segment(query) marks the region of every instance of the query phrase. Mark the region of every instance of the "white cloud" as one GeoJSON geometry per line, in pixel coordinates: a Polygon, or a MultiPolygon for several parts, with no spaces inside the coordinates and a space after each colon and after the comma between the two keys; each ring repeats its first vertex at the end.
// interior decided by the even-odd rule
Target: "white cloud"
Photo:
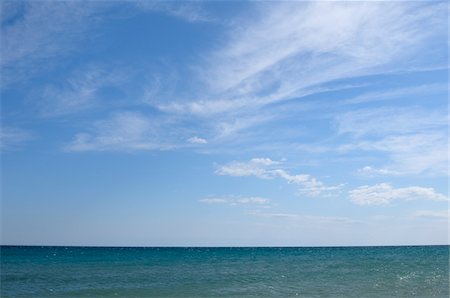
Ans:
{"type": "Polygon", "coordinates": [[[396,135],[414,133],[425,131],[435,131],[439,129],[446,128],[448,124],[448,116],[445,112],[436,110],[427,110],[416,108],[379,108],[375,109],[362,109],[340,114],[335,119],[336,127],[338,134],[350,134],[355,137],[396,135]]]}
{"type": "Polygon", "coordinates": [[[377,152],[387,154],[390,161],[386,164],[377,167],[369,166],[359,170],[359,173],[373,175],[403,175],[428,173],[442,175],[447,175],[448,149],[448,115],[444,112],[429,109],[407,108],[386,108],[382,109],[363,109],[342,114],[335,118],[337,130],[341,137],[347,135],[352,138],[352,142],[339,146],[338,150],[342,152],[353,150],[359,150],[377,152]]]}
{"type": "Polygon", "coordinates": [[[423,46],[422,42],[430,35],[445,34],[445,13],[438,13],[446,6],[438,5],[418,6],[412,3],[364,2],[285,2],[281,3],[255,3],[256,13],[247,15],[232,27],[228,38],[221,44],[207,58],[206,68],[200,68],[199,72],[204,79],[208,81],[212,91],[220,97],[204,99],[189,103],[190,110],[200,109],[209,113],[215,113],[247,107],[251,108],[301,96],[310,88],[332,80],[364,75],[399,66],[405,60],[423,46]],[[430,22],[430,14],[437,20],[430,22]],[[389,65],[395,61],[398,65],[389,65]]]}
{"type": "MultiPolygon", "coordinates": [[[[237,102],[226,100],[216,100],[212,101],[202,100],[200,101],[196,101],[184,104],[174,102],[170,103],[166,103],[158,104],[157,107],[161,110],[166,112],[179,113],[187,113],[199,116],[207,116],[224,112],[228,111],[231,109],[238,107],[239,103],[237,102]]],[[[245,105],[241,102],[243,107],[245,105]]]]}
{"type": "MultiPolygon", "coordinates": [[[[278,102],[333,89],[327,83],[341,79],[401,69],[403,60],[408,60],[408,67],[417,66],[408,59],[425,46],[428,37],[446,31],[446,14],[442,12],[443,4],[418,5],[413,3],[303,2],[264,3],[254,2],[245,7],[252,13],[239,15],[223,29],[228,30],[216,45],[208,48],[209,52],[198,55],[205,58],[194,63],[196,71],[186,85],[190,91],[194,85],[199,92],[186,93],[181,96],[163,96],[168,89],[176,90],[165,85],[172,81],[172,76],[163,70],[152,71],[153,78],[147,86],[143,101],[159,108],[167,119],[173,120],[167,131],[159,131],[151,147],[146,135],[145,148],[167,147],[172,136],[161,137],[174,131],[180,131],[179,143],[203,144],[207,141],[209,149],[230,147],[255,136],[254,128],[280,118],[276,112],[263,112],[262,107],[278,102]],[[177,121],[185,115],[195,117],[196,127],[187,132],[182,121],[177,121]],[[208,136],[207,140],[196,135],[208,136]],[[155,143],[163,140],[161,146],[155,143]]],[[[111,16],[106,4],[95,4],[81,5],[64,2],[38,5],[34,3],[24,5],[25,9],[18,21],[4,28],[2,49],[5,53],[3,59],[7,69],[27,69],[43,61],[49,61],[78,49],[75,45],[87,40],[91,35],[85,31],[106,17],[111,16]]],[[[41,113],[46,116],[57,116],[83,110],[98,104],[97,93],[99,89],[117,81],[107,70],[87,71],[69,77],[61,86],[51,85],[44,90],[45,100],[40,102],[41,113]]],[[[211,17],[202,3],[183,3],[179,5],[163,1],[151,2],[139,1],[127,6],[152,11],[165,13],[190,22],[211,21],[211,17]]],[[[93,132],[78,134],[74,143],[76,148],[98,148],[102,146],[89,146],[97,134],[95,127],[93,132]]],[[[402,118],[391,127],[411,131],[415,126],[406,127],[402,118]]],[[[340,128],[342,133],[357,134],[342,122],[340,128]]],[[[427,92],[431,85],[403,92],[427,92]]],[[[393,90],[391,94],[385,93],[384,97],[395,96],[402,92],[393,90]]],[[[433,162],[436,151],[427,161],[441,164],[442,159],[433,162]]],[[[112,146],[104,146],[102,150],[118,150],[112,146]]],[[[394,158],[407,158],[408,154],[400,154],[394,158]]],[[[177,76],[178,67],[173,67],[173,76],[177,76]]],[[[368,148],[365,144],[357,144],[359,149],[368,148]]],[[[341,88],[348,88],[348,83],[342,83],[341,88]]],[[[429,168],[424,159],[422,168],[429,168]]],[[[365,98],[358,100],[372,100],[368,94],[365,98]]]]}
{"type": "Polygon", "coordinates": [[[361,221],[352,219],[347,217],[333,216],[323,216],[311,215],[292,213],[272,213],[256,211],[249,214],[256,216],[270,218],[276,218],[287,219],[299,222],[303,222],[311,225],[318,224],[361,224],[361,221]]]}
{"type": "Polygon", "coordinates": [[[220,198],[206,198],[199,200],[199,202],[209,204],[223,204],[228,203],[228,199],[220,198]]]}
{"type": "Polygon", "coordinates": [[[91,133],[80,133],[76,135],[74,140],[64,148],[69,151],[103,151],[107,150],[116,151],[129,151],[140,150],[163,149],[166,147],[157,138],[155,123],[141,114],[132,112],[121,112],[113,115],[110,119],[96,122],[91,133]]]}
{"type": "MultiPolygon", "coordinates": [[[[445,6],[441,4],[420,5],[416,3],[364,2],[318,2],[252,2],[249,7],[252,13],[239,15],[230,24],[220,42],[195,65],[197,83],[204,87],[200,93],[178,101],[161,101],[151,103],[165,113],[198,117],[216,135],[209,139],[210,143],[219,143],[232,138],[234,143],[251,138],[255,133],[249,129],[278,119],[280,113],[261,114],[263,108],[275,103],[298,98],[337,88],[326,84],[341,79],[363,76],[414,67],[422,67],[421,56],[417,57],[427,45],[427,37],[447,34],[445,6]],[[245,130],[246,134],[238,134],[245,130]]],[[[397,96],[401,93],[418,91],[425,93],[433,85],[409,90],[386,92],[383,96],[397,96]]],[[[373,100],[373,97],[358,100],[373,100]]]]}
{"type": "Polygon", "coordinates": [[[177,3],[169,1],[134,1],[137,7],[144,10],[160,12],[170,15],[185,21],[194,23],[201,22],[211,22],[213,19],[201,5],[201,2],[194,2],[190,1],[182,2],[177,3]]]}
{"type": "Polygon", "coordinates": [[[237,177],[242,176],[254,176],[263,179],[269,179],[273,177],[272,172],[265,167],[272,165],[277,163],[268,158],[254,158],[247,162],[240,162],[234,161],[226,165],[220,166],[217,170],[216,168],[215,174],[220,175],[233,176],[237,177]]]}
{"type": "Polygon", "coordinates": [[[365,167],[358,169],[357,172],[362,175],[373,176],[393,175],[399,175],[402,173],[386,169],[380,168],[374,168],[370,166],[365,166],[365,167]]]}
{"type": "Polygon", "coordinates": [[[447,210],[438,211],[428,210],[418,210],[411,215],[414,217],[421,218],[440,219],[447,219],[448,221],[449,215],[449,211],[447,210]]]}
{"type": "Polygon", "coordinates": [[[257,125],[266,122],[272,118],[274,118],[262,115],[257,115],[255,116],[241,116],[237,119],[232,116],[229,120],[227,116],[226,119],[219,122],[215,126],[216,136],[215,140],[228,139],[236,139],[239,133],[257,125]]]}
{"type": "Polygon", "coordinates": [[[292,219],[296,219],[300,216],[298,214],[288,213],[271,213],[263,212],[265,213],[259,212],[251,212],[250,215],[261,216],[259,217],[277,218],[283,218],[292,219]]]}
{"type": "Polygon", "coordinates": [[[280,165],[280,162],[272,160],[268,158],[254,158],[247,162],[240,162],[234,161],[228,164],[220,166],[216,169],[215,174],[220,175],[233,176],[237,177],[241,176],[254,176],[261,179],[272,179],[278,177],[283,179],[289,183],[300,185],[299,194],[306,194],[310,196],[329,195],[331,191],[339,191],[343,185],[332,186],[328,186],[310,175],[306,174],[302,174],[292,175],[283,169],[275,166],[280,165]]]}
{"type": "Polygon", "coordinates": [[[349,191],[349,196],[352,202],[359,205],[387,205],[396,200],[402,200],[406,201],[420,199],[438,201],[448,201],[448,197],[442,194],[438,193],[432,188],[426,188],[417,186],[413,186],[401,188],[395,188],[387,183],[382,183],[371,186],[365,185],[366,186],[361,186],[353,190],[349,191]]]}
{"type": "Polygon", "coordinates": [[[187,141],[192,144],[206,144],[208,143],[207,140],[196,136],[189,138],[187,141]]]}
{"type": "Polygon", "coordinates": [[[210,197],[199,200],[199,202],[207,204],[225,204],[233,206],[240,205],[262,205],[267,207],[267,206],[271,204],[271,200],[267,198],[257,197],[237,197],[231,196],[233,197],[210,197]]]}
{"type": "Polygon", "coordinates": [[[33,138],[31,133],[26,130],[18,128],[12,127],[7,127],[1,126],[0,129],[0,149],[3,150],[15,149],[21,146],[24,142],[28,141],[33,138]]]}
{"type": "Polygon", "coordinates": [[[306,194],[310,196],[329,195],[333,191],[339,192],[344,185],[328,186],[323,183],[324,182],[319,181],[315,178],[307,174],[303,174],[291,175],[284,170],[280,169],[276,169],[272,172],[279,177],[285,179],[288,183],[292,183],[300,185],[299,194],[306,194]]]}
{"type": "Polygon", "coordinates": [[[246,197],[244,198],[239,198],[235,200],[236,203],[241,204],[266,204],[270,203],[270,199],[258,197],[246,197]]]}
{"type": "Polygon", "coordinates": [[[271,160],[270,158],[254,158],[250,160],[251,163],[260,165],[267,166],[276,165],[280,163],[281,162],[271,160]]]}
{"type": "Polygon", "coordinates": [[[378,151],[387,153],[392,160],[391,164],[387,164],[382,168],[391,173],[400,174],[404,175],[413,174],[432,173],[442,175],[447,175],[448,167],[448,138],[446,132],[439,132],[437,133],[432,132],[428,133],[423,133],[394,136],[387,136],[379,140],[373,141],[362,141],[354,145],[350,148],[368,151],[378,151]]]}
{"type": "Polygon", "coordinates": [[[436,93],[442,93],[446,92],[448,87],[447,84],[428,84],[424,85],[395,89],[384,91],[371,92],[347,99],[341,102],[341,104],[359,104],[377,101],[390,101],[394,99],[406,100],[412,96],[425,96],[436,95],[436,93]]]}
{"type": "MultiPolygon", "coordinates": [[[[281,99],[291,99],[292,97],[281,98],[281,94],[263,96],[254,94],[242,95],[237,96],[224,93],[219,96],[210,94],[208,99],[194,100],[187,103],[182,103],[176,102],[153,104],[162,111],[179,114],[189,114],[203,118],[214,117],[218,115],[226,116],[247,115],[246,119],[238,119],[233,118],[227,125],[239,126],[247,124],[255,125],[273,119],[273,115],[255,115],[255,109],[259,108],[281,99]]],[[[294,98],[299,98],[317,93],[329,91],[334,91],[351,88],[348,85],[334,87],[315,87],[307,87],[295,94],[294,98]]]]}

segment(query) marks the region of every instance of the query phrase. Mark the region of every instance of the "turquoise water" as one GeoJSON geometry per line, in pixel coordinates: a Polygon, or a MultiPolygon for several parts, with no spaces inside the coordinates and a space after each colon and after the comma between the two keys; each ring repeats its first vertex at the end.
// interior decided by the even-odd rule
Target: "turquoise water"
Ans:
{"type": "Polygon", "coordinates": [[[289,297],[293,296],[308,297],[449,297],[449,246],[365,247],[327,248],[98,248],[76,247],[18,247],[2,246],[1,251],[1,297],[195,297],[257,297],[266,296],[289,297]]]}

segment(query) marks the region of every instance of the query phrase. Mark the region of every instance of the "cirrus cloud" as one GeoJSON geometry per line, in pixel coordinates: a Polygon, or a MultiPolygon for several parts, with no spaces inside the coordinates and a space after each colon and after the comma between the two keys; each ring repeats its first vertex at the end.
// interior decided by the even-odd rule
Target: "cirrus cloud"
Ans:
{"type": "Polygon", "coordinates": [[[232,196],[228,197],[209,197],[199,200],[199,202],[207,204],[225,204],[233,206],[240,205],[257,205],[266,206],[266,207],[271,204],[271,200],[267,198],[259,197],[239,197],[232,196]]]}

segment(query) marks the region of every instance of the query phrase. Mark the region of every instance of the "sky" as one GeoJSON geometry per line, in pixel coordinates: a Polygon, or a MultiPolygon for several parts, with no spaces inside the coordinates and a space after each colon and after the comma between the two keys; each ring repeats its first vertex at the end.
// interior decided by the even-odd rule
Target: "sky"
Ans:
{"type": "Polygon", "coordinates": [[[444,1],[350,2],[329,2],[199,1],[191,2],[143,1],[1,1],[1,167],[2,173],[1,244],[15,245],[172,246],[327,246],[448,244],[448,3],[444,1]]]}

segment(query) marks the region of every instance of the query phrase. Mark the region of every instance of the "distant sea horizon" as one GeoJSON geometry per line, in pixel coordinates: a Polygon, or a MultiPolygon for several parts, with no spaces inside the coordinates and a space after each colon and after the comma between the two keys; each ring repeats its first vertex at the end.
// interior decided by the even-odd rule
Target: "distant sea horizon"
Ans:
{"type": "Polygon", "coordinates": [[[450,243],[448,244],[389,244],[367,245],[291,245],[293,246],[285,245],[245,245],[241,246],[237,245],[221,246],[222,245],[217,246],[213,245],[212,246],[192,245],[153,245],[155,246],[150,245],[146,246],[147,245],[74,245],[52,244],[0,244],[0,247],[71,247],[78,248],[76,247],[85,248],[347,248],[370,247],[400,247],[443,246],[449,246],[450,249],[450,243]]]}
{"type": "Polygon", "coordinates": [[[449,297],[449,245],[367,246],[313,247],[165,247],[41,246],[23,246],[1,245],[1,297],[216,297],[271,297],[449,297]]]}

